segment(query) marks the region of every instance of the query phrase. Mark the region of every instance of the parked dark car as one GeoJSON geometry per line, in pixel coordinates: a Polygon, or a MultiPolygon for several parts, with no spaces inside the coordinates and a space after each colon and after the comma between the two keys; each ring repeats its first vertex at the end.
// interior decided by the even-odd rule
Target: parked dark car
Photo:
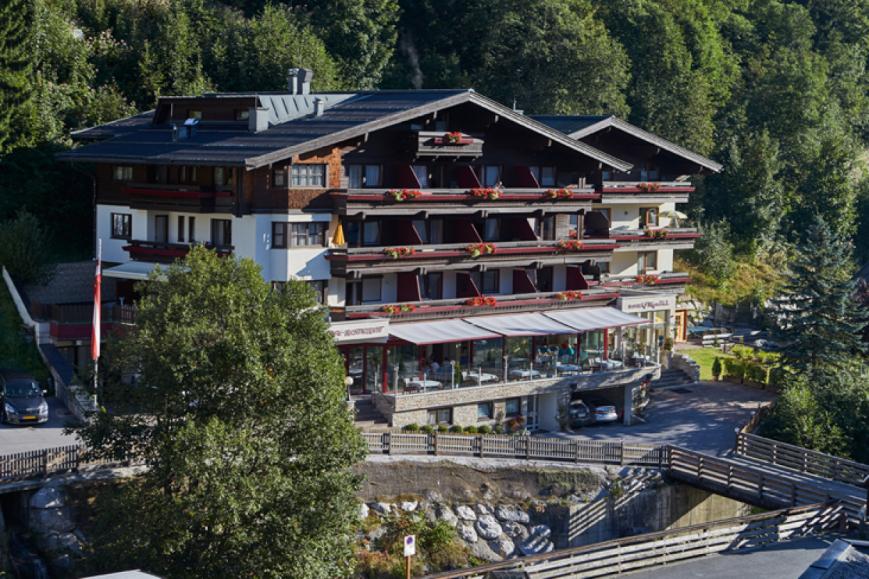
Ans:
{"type": "Polygon", "coordinates": [[[576,399],[570,402],[568,409],[568,413],[569,423],[571,428],[580,428],[594,423],[594,417],[590,408],[581,400],[576,399]]]}
{"type": "Polygon", "coordinates": [[[568,410],[571,426],[576,427],[586,426],[592,424],[597,424],[615,422],[619,420],[619,416],[615,405],[604,398],[582,392],[574,392],[568,410]]]}
{"type": "Polygon", "coordinates": [[[5,370],[0,372],[0,397],[3,403],[2,421],[9,424],[28,424],[32,423],[39,424],[47,422],[49,418],[49,411],[47,402],[45,398],[46,391],[42,389],[38,381],[29,374],[5,370]]]}

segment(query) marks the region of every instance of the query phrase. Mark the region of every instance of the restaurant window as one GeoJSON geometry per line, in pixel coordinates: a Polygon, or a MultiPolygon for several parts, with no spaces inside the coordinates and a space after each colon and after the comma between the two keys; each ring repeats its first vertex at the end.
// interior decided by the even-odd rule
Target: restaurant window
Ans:
{"type": "Polygon", "coordinates": [[[271,247],[274,249],[285,249],[287,246],[287,233],[288,223],[284,222],[272,222],[272,240],[271,247]]]}
{"type": "Polygon", "coordinates": [[[536,233],[539,239],[544,240],[555,240],[555,215],[545,215],[547,216],[540,217],[536,219],[536,233]]]}
{"type": "Polygon", "coordinates": [[[429,188],[429,176],[428,167],[425,165],[418,164],[416,165],[412,165],[412,169],[419,183],[419,186],[423,188],[429,188]]]}
{"type": "Polygon", "coordinates": [[[195,243],[195,217],[191,216],[187,219],[188,223],[188,243],[195,243]]]}
{"type": "Polygon", "coordinates": [[[322,222],[310,222],[308,223],[292,223],[292,234],[290,238],[290,245],[294,247],[315,246],[326,246],[326,234],[327,224],[322,222]]]}
{"type": "Polygon", "coordinates": [[[282,168],[278,169],[273,169],[272,174],[272,187],[286,187],[286,171],[282,168]]]}
{"type": "Polygon", "coordinates": [[[291,166],[291,187],[326,187],[326,165],[322,164],[297,164],[291,166]]]}
{"type": "Polygon", "coordinates": [[[231,220],[217,219],[211,219],[211,244],[218,247],[225,246],[229,246],[232,244],[231,231],[231,220]]]}
{"type": "Polygon", "coordinates": [[[554,166],[532,166],[530,169],[535,179],[541,187],[552,187],[556,185],[556,170],[554,166]]]}
{"type": "Polygon", "coordinates": [[[440,272],[431,272],[429,273],[419,275],[419,281],[422,298],[430,300],[443,299],[442,290],[443,274],[440,272]]]}
{"type": "Polygon", "coordinates": [[[112,226],[111,235],[112,239],[118,239],[129,240],[132,236],[131,228],[132,224],[132,214],[112,213],[111,216],[111,222],[112,226]]]}
{"type": "Polygon", "coordinates": [[[184,242],[185,238],[185,216],[178,216],[177,221],[177,238],[178,242],[184,242]]]}
{"type": "Polygon", "coordinates": [[[644,273],[657,269],[657,252],[652,251],[650,252],[638,252],[638,269],[639,273],[644,273]]]}
{"type": "Polygon", "coordinates": [[[477,420],[491,420],[494,416],[494,406],[493,402],[483,402],[477,404],[477,420]]]}
{"type": "Polygon", "coordinates": [[[156,215],[154,219],[155,233],[154,240],[159,243],[168,243],[168,227],[169,223],[168,219],[168,215],[156,215]]]}
{"type": "Polygon", "coordinates": [[[453,413],[452,408],[439,408],[441,409],[429,410],[428,413],[428,425],[435,425],[444,424],[447,425],[452,424],[452,419],[453,413]]]}
{"type": "Polygon", "coordinates": [[[327,304],[327,296],[328,280],[313,280],[311,281],[307,281],[308,286],[314,290],[315,294],[316,302],[321,305],[327,304]]]}
{"type": "Polygon", "coordinates": [[[506,399],[505,404],[505,417],[511,418],[521,416],[521,398],[514,398],[506,399]]]}
{"type": "Polygon", "coordinates": [[[501,182],[501,167],[496,165],[487,165],[483,167],[482,178],[484,188],[485,187],[495,187],[501,182]]]}
{"type": "Polygon", "coordinates": [[[250,109],[235,109],[235,121],[245,121],[249,120],[250,116],[250,109]]]}
{"type": "Polygon", "coordinates": [[[475,284],[481,293],[486,294],[499,293],[500,270],[487,270],[489,271],[482,272],[476,271],[471,273],[471,276],[475,284]]]}
{"type": "Polygon", "coordinates": [[[653,207],[649,208],[640,208],[640,223],[641,227],[651,227],[658,226],[658,209],[653,207]]]}
{"type": "Polygon", "coordinates": [[[116,181],[128,181],[132,180],[133,176],[133,168],[130,166],[115,166],[113,169],[113,179],[116,181]]]}

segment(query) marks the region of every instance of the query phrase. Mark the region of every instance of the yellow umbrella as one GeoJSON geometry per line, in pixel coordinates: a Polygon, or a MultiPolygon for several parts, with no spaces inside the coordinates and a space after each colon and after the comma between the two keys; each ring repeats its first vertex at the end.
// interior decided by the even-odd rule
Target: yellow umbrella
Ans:
{"type": "Polygon", "coordinates": [[[333,245],[342,246],[346,245],[343,229],[343,227],[339,219],[339,221],[334,234],[332,240],[333,245]]]}

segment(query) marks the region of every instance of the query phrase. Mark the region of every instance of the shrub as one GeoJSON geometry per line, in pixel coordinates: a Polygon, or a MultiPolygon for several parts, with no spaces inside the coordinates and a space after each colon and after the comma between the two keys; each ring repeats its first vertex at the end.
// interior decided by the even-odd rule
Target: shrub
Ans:
{"type": "Polygon", "coordinates": [[[435,432],[435,430],[434,426],[427,424],[423,426],[422,426],[420,430],[424,433],[427,434],[431,434],[435,432]]]}
{"type": "Polygon", "coordinates": [[[730,240],[730,229],[728,224],[723,220],[716,223],[707,224],[701,227],[703,235],[695,244],[694,250],[689,254],[691,260],[704,273],[708,275],[719,284],[725,281],[734,271],[733,249],[730,240]]]}
{"type": "Polygon", "coordinates": [[[15,281],[22,284],[47,282],[51,276],[52,268],[49,262],[49,233],[35,216],[25,211],[20,211],[14,219],[0,223],[0,264],[5,265],[10,274],[15,281]]]}
{"type": "Polygon", "coordinates": [[[503,424],[499,422],[500,423],[496,423],[493,427],[492,430],[494,434],[503,434],[504,432],[504,428],[503,424]]]}
{"type": "Polygon", "coordinates": [[[722,366],[720,358],[716,357],[712,365],[711,371],[715,381],[719,381],[722,371],[722,366]]]}
{"type": "Polygon", "coordinates": [[[463,429],[460,425],[453,425],[449,427],[449,432],[452,433],[461,433],[463,429]]]}
{"type": "Polygon", "coordinates": [[[491,434],[492,432],[492,427],[488,425],[483,425],[478,428],[478,433],[481,434],[491,434]]]}
{"type": "Polygon", "coordinates": [[[751,362],[745,364],[745,374],[744,372],[745,379],[751,382],[763,385],[767,384],[767,369],[762,364],[751,362]]]}
{"type": "Polygon", "coordinates": [[[420,428],[418,424],[414,423],[412,423],[403,427],[404,432],[413,433],[419,432],[420,428]]]}
{"type": "Polygon", "coordinates": [[[464,428],[464,432],[467,434],[477,434],[478,430],[476,426],[474,425],[469,425],[464,428]]]}
{"type": "Polygon", "coordinates": [[[741,360],[736,359],[726,358],[724,361],[725,378],[731,380],[737,380],[741,383],[744,379],[745,365],[741,360]]]}
{"type": "Polygon", "coordinates": [[[446,433],[449,431],[449,427],[447,425],[443,424],[439,424],[437,427],[437,432],[440,433],[446,433]]]}

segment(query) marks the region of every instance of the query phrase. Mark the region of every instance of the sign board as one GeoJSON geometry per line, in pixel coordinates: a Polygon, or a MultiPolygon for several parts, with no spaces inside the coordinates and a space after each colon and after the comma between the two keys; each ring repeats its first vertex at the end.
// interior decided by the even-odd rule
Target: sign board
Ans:
{"type": "Polygon", "coordinates": [[[389,319],[371,319],[369,320],[359,320],[340,322],[334,322],[330,324],[329,329],[330,333],[332,334],[336,344],[363,343],[384,343],[388,339],[389,333],[389,319]]]}
{"type": "Polygon", "coordinates": [[[415,556],[416,552],[416,544],[414,535],[409,535],[404,537],[404,557],[410,557],[415,556]]]}
{"type": "Polygon", "coordinates": [[[662,310],[673,310],[676,306],[676,295],[650,295],[652,296],[630,297],[619,297],[618,304],[620,310],[626,313],[637,313],[662,310]]]}

